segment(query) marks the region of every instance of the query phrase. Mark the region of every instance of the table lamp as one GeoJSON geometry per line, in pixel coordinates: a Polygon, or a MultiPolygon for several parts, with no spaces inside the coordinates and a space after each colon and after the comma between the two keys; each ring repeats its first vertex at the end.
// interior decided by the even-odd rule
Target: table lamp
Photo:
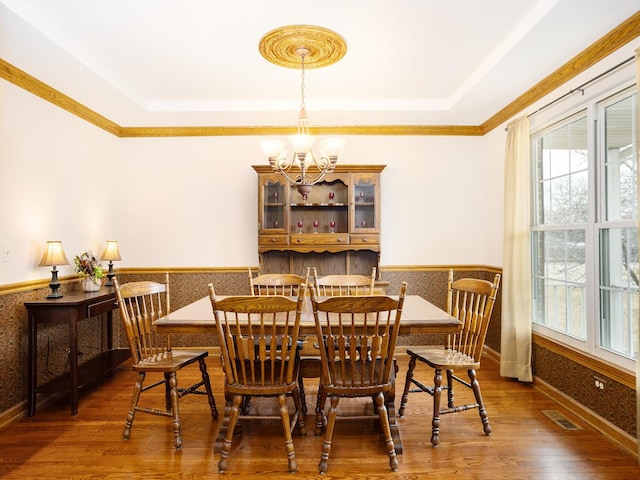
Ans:
{"type": "Polygon", "coordinates": [[[56,267],[58,265],[68,265],[69,263],[64,252],[61,241],[47,241],[47,243],[41,260],[38,266],[53,266],[51,271],[52,275],[51,281],[49,285],[51,292],[47,297],[48,299],[59,298],[64,295],[58,291],[61,284],[58,279],[58,271],[56,267]]]}
{"type": "Polygon", "coordinates": [[[107,276],[108,280],[105,284],[107,286],[113,286],[113,278],[115,275],[113,268],[113,261],[118,261],[122,260],[121,256],[118,249],[117,241],[112,240],[108,240],[105,247],[104,251],[101,257],[101,260],[109,260],[107,276]]]}

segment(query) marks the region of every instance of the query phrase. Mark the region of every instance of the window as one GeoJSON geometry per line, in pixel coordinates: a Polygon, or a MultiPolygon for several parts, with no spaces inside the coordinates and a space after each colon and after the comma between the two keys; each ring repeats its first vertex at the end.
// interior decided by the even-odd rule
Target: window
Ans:
{"type": "Polygon", "coordinates": [[[580,111],[532,135],[533,198],[532,233],[533,317],[535,329],[591,354],[631,369],[638,356],[639,273],[637,223],[637,165],[635,159],[636,98],[635,89],[627,89],[599,102],[587,105],[580,111]]]}

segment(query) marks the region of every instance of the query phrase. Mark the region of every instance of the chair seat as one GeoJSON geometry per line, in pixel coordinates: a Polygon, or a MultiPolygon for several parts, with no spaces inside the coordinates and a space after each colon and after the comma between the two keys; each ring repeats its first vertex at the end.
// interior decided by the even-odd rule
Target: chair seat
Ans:
{"type": "Polygon", "coordinates": [[[141,360],[138,363],[133,365],[133,370],[138,371],[151,372],[155,371],[162,372],[174,372],[183,368],[208,356],[208,351],[178,350],[173,350],[141,360]]]}
{"type": "Polygon", "coordinates": [[[415,356],[417,360],[421,361],[436,369],[480,369],[480,362],[465,354],[448,349],[442,346],[435,346],[412,348],[407,348],[407,354],[411,356],[415,356]]]}

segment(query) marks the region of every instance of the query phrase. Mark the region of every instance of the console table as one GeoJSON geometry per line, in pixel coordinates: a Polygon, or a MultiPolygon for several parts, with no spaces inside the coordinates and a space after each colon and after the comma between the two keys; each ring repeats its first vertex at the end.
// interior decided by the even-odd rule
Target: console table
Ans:
{"type": "Polygon", "coordinates": [[[112,372],[116,367],[130,356],[129,349],[113,349],[112,312],[118,307],[114,287],[103,287],[97,292],[82,292],[67,294],[60,298],[37,301],[25,302],[28,313],[28,340],[29,346],[28,369],[28,399],[27,414],[32,417],[35,413],[37,392],[69,392],[72,415],[76,415],[78,410],[78,392],[80,388],[112,372]],[[37,332],[38,324],[69,324],[69,372],[38,387],[37,362],[37,332]],[[82,365],[78,366],[78,344],[77,325],[80,321],[98,316],[106,313],[107,321],[107,350],[82,365]]]}

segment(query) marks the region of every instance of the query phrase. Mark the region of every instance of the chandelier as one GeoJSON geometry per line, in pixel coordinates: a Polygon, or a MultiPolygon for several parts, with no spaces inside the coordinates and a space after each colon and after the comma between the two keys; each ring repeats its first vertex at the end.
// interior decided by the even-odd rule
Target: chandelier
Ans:
{"type": "Polygon", "coordinates": [[[320,142],[320,148],[317,153],[312,150],[316,139],[309,132],[309,120],[306,108],[305,95],[305,60],[313,57],[314,66],[323,66],[339,60],[344,54],[346,46],[343,39],[332,31],[319,27],[298,25],[275,30],[264,36],[260,45],[261,53],[271,62],[292,68],[293,55],[299,59],[301,71],[301,101],[296,134],[288,137],[292,152],[290,155],[286,148],[286,143],[280,139],[266,139],[259,142],[260,147],[267,158],[274,172],[283,176],[306,199],[313,186],[324,179],[326,175],[333,172],[339,157],[342,153],[345,141],[339,138],[329,138],[320,142]]]}

